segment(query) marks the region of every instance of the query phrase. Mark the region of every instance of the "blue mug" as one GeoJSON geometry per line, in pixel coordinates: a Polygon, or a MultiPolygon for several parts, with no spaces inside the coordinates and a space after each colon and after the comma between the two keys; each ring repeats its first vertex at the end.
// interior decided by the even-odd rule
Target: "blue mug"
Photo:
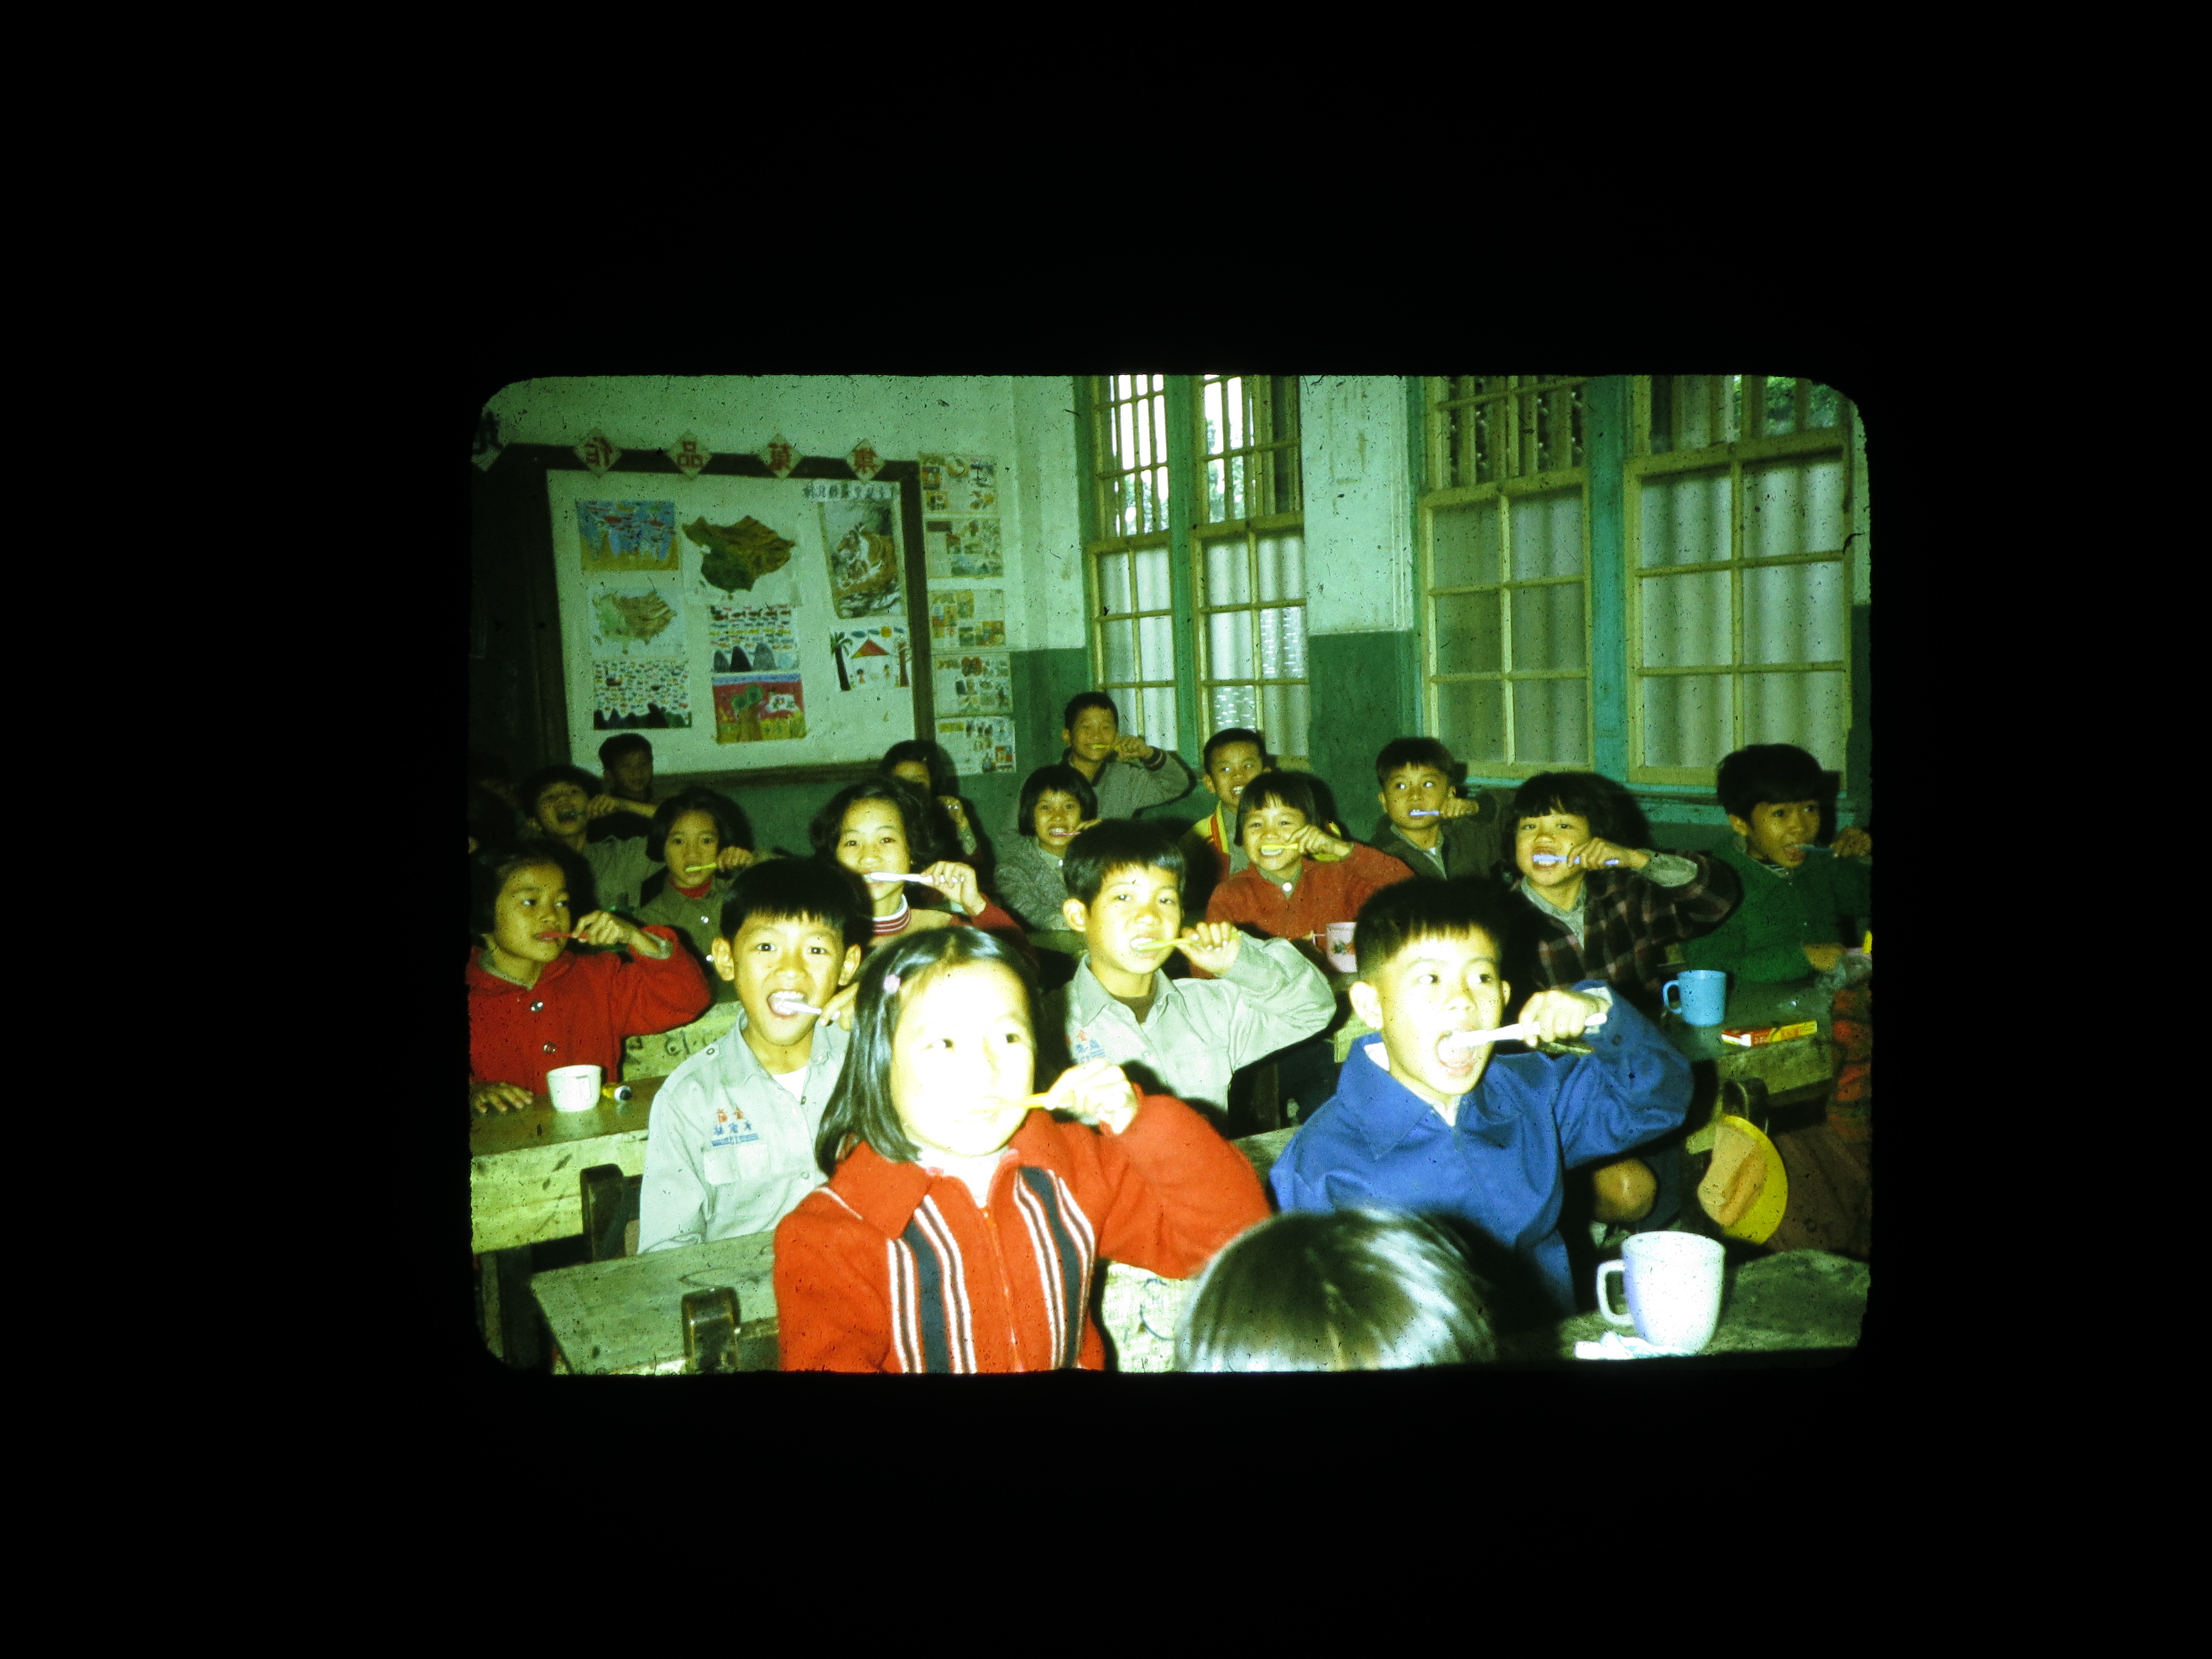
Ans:
{"type": "Polygon", "coordinates": [[[1686,1022],[1692,1026],[1709,1027],[1723,1024],[1725,1015],[1727,975],[1721,970],[1695,969],[1682,972],[1662,988],[1662,1001],[1667,1008],[1680,1012],[1686,1022]]]}

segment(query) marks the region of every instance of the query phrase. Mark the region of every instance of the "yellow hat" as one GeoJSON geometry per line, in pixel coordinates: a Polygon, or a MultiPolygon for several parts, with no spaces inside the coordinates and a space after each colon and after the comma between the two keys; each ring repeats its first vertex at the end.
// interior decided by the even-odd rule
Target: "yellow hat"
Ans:
{"type": "Polygon", "coordinates": [[[1727,1236],[1755,1243],[1765,1242],[1776,1230],[1788,1206],[1788,1184],[1785,1169],[1778,1150],[1761,1130],[1742,1117],[1723,1114],[1717,1119],[1711,1166],[1696,1189],[1700,1205],[1727,1236]]]}

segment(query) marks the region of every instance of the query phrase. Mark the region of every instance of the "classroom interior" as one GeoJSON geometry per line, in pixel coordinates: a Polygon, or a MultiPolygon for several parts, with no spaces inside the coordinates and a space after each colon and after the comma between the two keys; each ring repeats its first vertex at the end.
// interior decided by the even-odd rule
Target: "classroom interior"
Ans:
{"type": "MultiPolygon", "coordinates": [[[[705,784],[741,804],[758,848],[804,855],[813,812],[899,739],[933,737],[957,714],[932,662],[963,651],[956,631],[933,638],[929,599],[942,590],[994,590],[1004,623],[979,649],[1002,655],[1010,750],[959,779],[990,837],[1005,839],[1024,775],[1062,758],[1061,710],[1075,693],[1103,688],[1121,705],[1121,727],[1197,766],[1208,734],[1231,725],[1261,729],[1279,763],[1321,780],[1346,836],[1364,841],[1376,825],[1375,752],[1399,735],[1437,737],[1465,767],[1464,790],[1508,789],[1538,772],[1591,769],[1626,785],[1659,848],[1705,851],[1733,839],[1713,790],[1715,763],[1747,743],[1798,744],[1828,769],[1823,837],[1872,822],[1871,543],[1867,436],[1846,389],[1785,375],[1143,375],[573,377],[514,382],[487,400],[474,446],[469,663],[470,748],[504,759],[513,777],[555,762],[599,774],[599,747],[616,730],[638,730],[655,745],[654,795],[705,784]],[[725,741],[708,699],[707,629],[694,626],[689,724],[604,708],[605,662],[566,507],[582,495],[683,489],[684,458],[715,457],[698,479],[742,476],[892,480],[908,495],[982,461],[992,489],[901,503],[902,606],[921,696],[869,701],[868,731],[839,730],[836,681],[809,666],[805,692],[811,735],[796,742],[725,741]],[[989,552],[945,564],[945,536],[990,519],[989,552]]],[[[1146,817],[1188,824],[1215,805],[1198,789],[1146,817]]],[[[822,633],[837,619],[799,607],[796,631],[822,633]]]]}

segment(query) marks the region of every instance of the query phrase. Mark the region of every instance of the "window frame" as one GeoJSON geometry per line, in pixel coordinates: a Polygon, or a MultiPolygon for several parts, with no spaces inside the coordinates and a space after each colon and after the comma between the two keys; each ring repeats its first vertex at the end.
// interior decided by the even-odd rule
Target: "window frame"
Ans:
{"type": "MultiPolygon", "coordinates": [[[[1135,374],[1085,375],[1079,380],[1087,420],[1089,504],[1093,533],[1083,543],[1087,639],[1093,687],[1114,696],[1130,732],[1146,728],[1146,693],[1166,690],[1173,700],[1176,727],[1166,740],[1181,750],[1181,731],[1188,699],[1188,664],[1176,600],[1180,588],[1176,565],[1176,502],[1188,480],[1178,478],[1174,438],[1176,375],[1135,374]],[[1148,406],[1146,428],[1152,456],[1125,465],[1114,438],[1117,410],[1140,404],[1148,406]],[[1143,608],[1136,568],[1139,556],[1163,549],[1167,550],[1166,604],[1159,608],[1143,608]],[[1117,555],[1128,556],[1130,610],[1118,614],[1107,611],[1102,562],[1117,555]],[[1127,623],[1134,678],[1109,679],[1106,634],[1109,623],[1127,623]],[[1164,677],[1147,674],[1144,640],[1146,621],[1167,617],[1171,660],[1164,677]],[[1155,381],[1131,398],[1114,396],[1114,381],[1155,381]],[[1138,504],[1140,527],[1132,533],[1122,526],[1127,509],[1138,504]],[[1146,475],[1164,486],[1153,494],[1146,475]],[[1153,503],[1161,523],[1152,525],[1153,503]]],[[[1159,746],[1160,737],[1146,732],[1147,739],[1159,746]]]]}

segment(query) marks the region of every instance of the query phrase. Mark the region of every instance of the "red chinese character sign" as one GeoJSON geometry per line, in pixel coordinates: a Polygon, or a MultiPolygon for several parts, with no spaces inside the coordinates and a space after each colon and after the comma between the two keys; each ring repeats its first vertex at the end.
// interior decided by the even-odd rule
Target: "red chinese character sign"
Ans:
{"type": "Polygon", "coordinates": [[[665,453],[672,464],[688,478],[696,479],[713,458],[712,454],[692,433],[686,432],[665,453]]]}
{"type": "Polygon", "coordinates": [[[622,453],[599,428],[594,428],[574,450],[582,463],[594,476],[603,474],[616,464],[622,453]]]}
{"type": "Polygon", "coordinates": [[[863,481],[872,481],[885,465],[884,459],[868,440],[864,440],[848,455],[848,463],[855,476],[863,481]]]}
{"type": "Polygon", "coordinates": [[[786,478],[795,468],[801,458],[797,447],[779,432],[759,453],[759,458],[775,478],[786,478]]]}

